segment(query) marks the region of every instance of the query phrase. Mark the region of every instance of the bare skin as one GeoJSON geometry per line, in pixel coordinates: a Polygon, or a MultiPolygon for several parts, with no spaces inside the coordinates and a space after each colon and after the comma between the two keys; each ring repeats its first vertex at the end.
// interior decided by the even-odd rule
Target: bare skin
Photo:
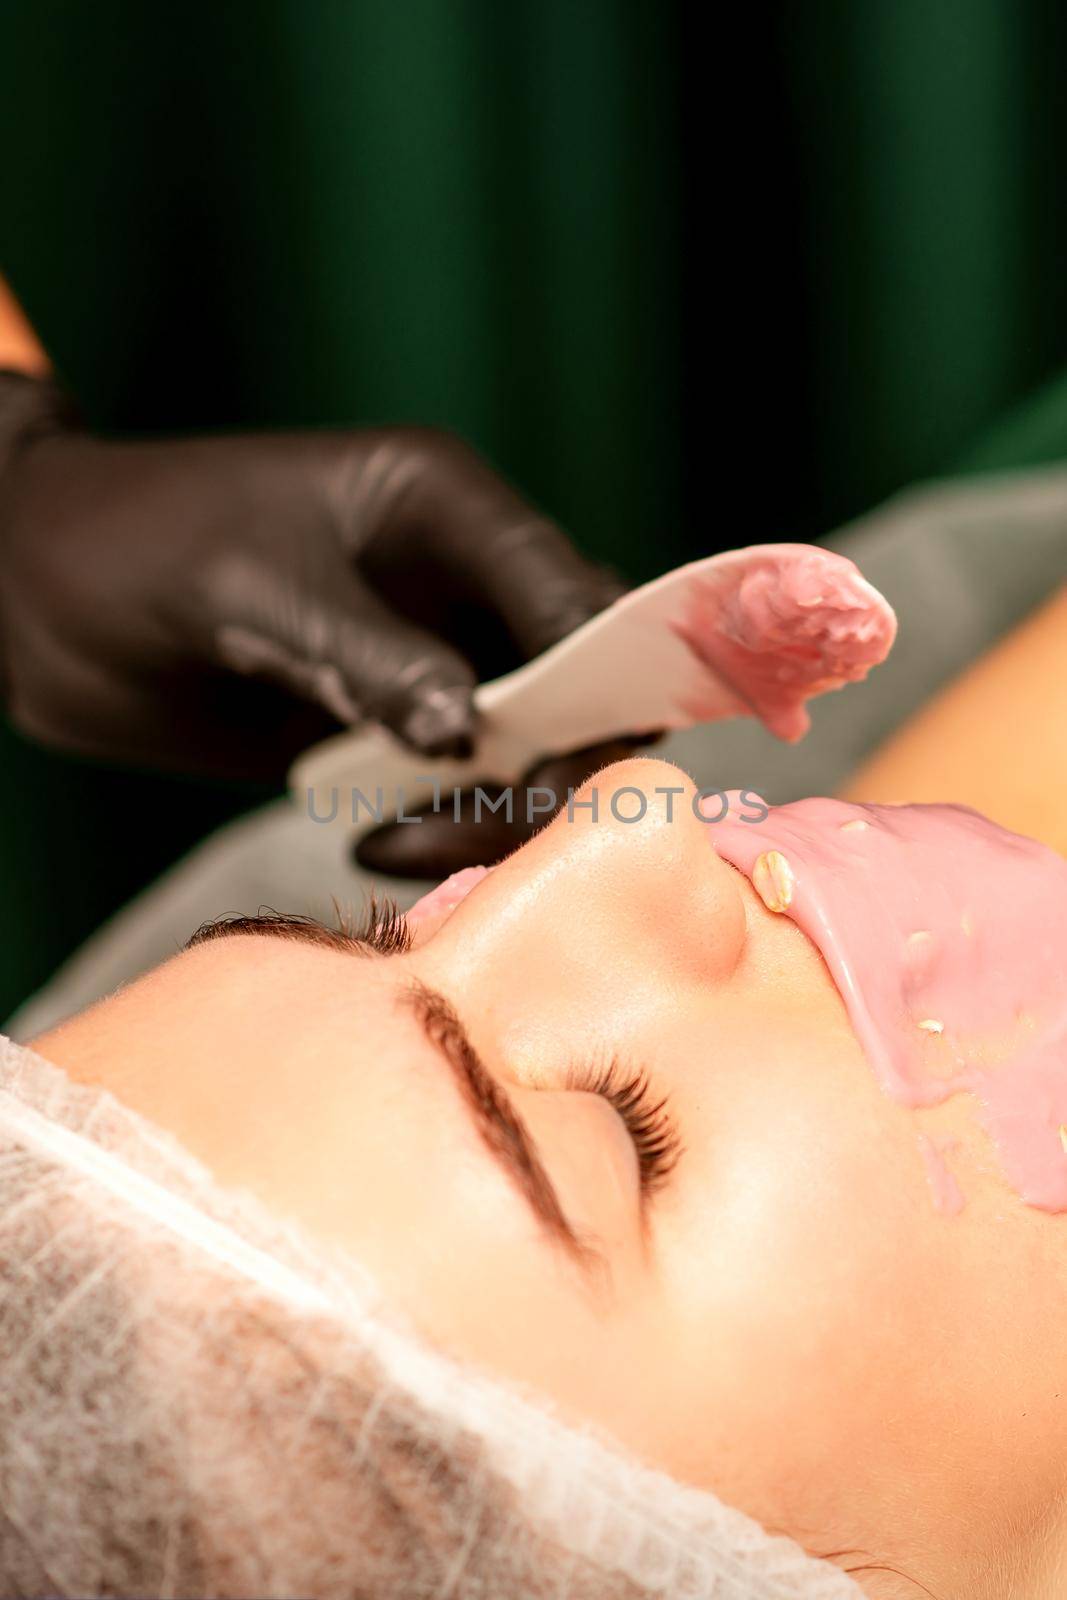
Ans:
{"type": "MultiPolygon", "coordinates": [[[[966,1106],[911,1113],[881,1095],[818,952],[789,920],[769,914],[742,876],[721,861],[683,797],[670,820],[655,787],[686,780],[663,763],[643,761],[608,769],[592,780],[603,792],[636,784],[651,800],[641,824],[561,818],[510,857],[447,919],[425,925],[406,953],[366,956],[248,934],[197,947],[34,1043],[75,1078],[102,1085],[175,1134],[217,1172],[361,1257],[395,1298],[441,1344],[546,1393],[575,1421],[593,1420],[633,1450],[849,1567],[872,1597],[935,1595],[941,1600],[1053,1600],[1067,1591],[1067,1317],[1067,1220],[1027,1209],[1007,1187],[966,1106]],[[585,1267],[534,1219],[518,1185],[495,1162],[409,1001],[413,981],[438,989],[461,1016],[492,1078],[509,1091],[567,1220],[596,1255],[585,1267]],[[655,1192],[642,1197],[633,1138],[604,1097],[572,1086],[574,1068],[616,1058],[647,1073],[654,1100],[665,1096],[683,1154],[655,1192]],[[968,1207],[956,1218],[932,1210],[916,1134],[952,1132],[968,1207]]],[[[901,730],[842,792],[852,800],[961,800],[1067,854],[1067,594],[1061,594],[901,730]]],[[[45,375],[50,360],[0,279],[0,367],[45,375]]]]}
{"type": "Polygon", "coordinates": [[[44,376],[51,372],[51,362],[19,304],[4,279],[0,276],[0,368],[23,372],[32,376],[44,376]]]}
{"type": "Polygon", "coordinates": [[[180,1138],[218,1173],[357,1254],[435,1341],[549,1395],[574,1421],[593,1420],[639,1454],[853,1569],[870,1595],[1049,1600],[1062,1592],[1067,1409],[1059,1376],[1067,1369],[1067,1222],[1025,1207],[1005,1185],[980,1132],[955,1104],[914,1114],[881,1095],[819,954],[792,922],[769,914],[744,878],[720,859],[684,796],[669,819],[656,787],[687,780],[664,762],[636,761],[603,770],[593,781],[604,796],[629,783],[650,795],[641,824],[563,815],[493,872],[448,918],[423,928],[407,953],[366,957],[245,934],[195,948],[35,1044],[79,1079],[103,1084],[180,1138]],[[543,1230],[474,1127],[449,1071],[418,1025],[407,997],[413,980],[444,993],[492,1075],[512,1095],[568,1220],[597,1251],[591,1272],[543,1230]],[[566,1086],[577,1063],[617,1057],[642,1068],[668,1106],[685,1151],[658,1191],[641,1200],[633,1142],[616,1110],[598,1095],[566,1086]],[[963,1214],[948,1218],[932,1209],[916,1132],[950,1129],[961,1141],[956,1170],[969,1198],[963,1214]]]}

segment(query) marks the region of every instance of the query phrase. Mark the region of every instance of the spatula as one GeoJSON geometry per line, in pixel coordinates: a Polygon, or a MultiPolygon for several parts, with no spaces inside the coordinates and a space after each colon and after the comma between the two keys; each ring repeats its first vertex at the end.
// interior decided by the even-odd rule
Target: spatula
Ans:
{"type": "Polygon", "coordinates": [[[890,605],[846,557],[804,544],[769,544],[717,554],[680,567],[630,592],[535,659],[498,679],[478,686],[473,695],[481,726],[472,758],[432,760],[408,749],[380,724],[363,724],[312,747],[295,762],[288,777],[292,795],[311,817],[358,835],[372,825],[410,815],[431,801],[448,807],[454,792],[477,784],[515,785],[536,762],[615,737],[747,715],[759,717],[774,735],[793,742],[808,730],[805,700],[862,678],[888,654],[897,623],[890,605]]]}

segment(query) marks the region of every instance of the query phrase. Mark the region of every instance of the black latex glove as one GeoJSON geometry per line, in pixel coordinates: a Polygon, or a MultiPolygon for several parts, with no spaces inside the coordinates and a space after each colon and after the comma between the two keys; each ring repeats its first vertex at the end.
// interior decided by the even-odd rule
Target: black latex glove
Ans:
{"type": "Polygon", "coordinates": [[[229,776],[280,777],[295,753],[341,724],[374,717],[423,754],[466,753],[474,731],[471,686],[538,653],[603,607],[622,590],[617,578],[582,558],[559,529],[524,503],[467,445],[439,431],[406,428],[131,442],[104,441],[81,429],[62,389],[49,381],[0,371],[0,687],[13,723],[44,743],[106,758],[229,776]]]}

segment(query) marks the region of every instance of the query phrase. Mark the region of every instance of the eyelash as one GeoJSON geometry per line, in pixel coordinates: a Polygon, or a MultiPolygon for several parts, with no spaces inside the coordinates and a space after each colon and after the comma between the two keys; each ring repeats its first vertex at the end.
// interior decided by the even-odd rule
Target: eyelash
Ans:
{"type": "Polygon", "coordinates": [[[682,1144],[674,1122],[668,1110],[666,1097],[655,1098],[646,1071],[629,1072],[614,1058],[606,1068],[573,1068],[568,1076],[567,1088],[598,1094],[612,1105],[625,1123],[637,1153],[642,1193],[651,1194],[661,1188],[673,1171],[682,1153],[682,1144]]]}
{"type": "MultiPolygon", "coordinates": [[[[616,1058],[605,1068],[572,1068],[567,1079],[567,1089],[597,1094],[613,1106],[625,1124],[636,1150],[642,1192],[649,1195],[661,1188],[674,1169],[683,1149],[665,1097],[654,1098],[646,1071],[628,1072],[616,1058]]],[[[393,898],[372,892],[360,926],[352,935],[380,955],[406,952],[413,943],[413,931],[393,898]]]]}
{"type": "Polygon", "coordinates": [[[414,935],[406,917],[392,898],[372,891],[360,925],[356,928],[345,928],[353,937],[379,954],[384,955],[403,953],[411,948],[414,935]]]}

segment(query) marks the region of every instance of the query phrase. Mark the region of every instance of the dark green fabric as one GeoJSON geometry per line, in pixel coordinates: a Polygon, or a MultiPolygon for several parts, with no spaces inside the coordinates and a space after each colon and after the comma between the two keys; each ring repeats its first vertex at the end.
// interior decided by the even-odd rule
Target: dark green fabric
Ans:
{"type": "MultiPolygon", "coordinates": [[[[5,154],[0,259],[94,423],[123,430],[417,420],[458,427],[588,547],[639,580],[689,555],[758,538],[816,536],[900,486],[943,470],[1053,459],[1067,442],[1067,398],[1014,410],[1067,364],[1067,196],[1059,176],[1067,133],[1067,11],[1048,0],[798,0],[774,7],[686,8],[656,0],[156,0],[4,0],[0,7],[0,137],[5,154]]],[[[0,736],[0,878],[5,894],[0,1016],[105,914],[215,822],[255,797],[205,786],[98,772],[0,736]]]]}
{"type": "Polygon", "coordinates": [[[6,86],[0,120],[5,149],[23,152],[4,187],[6,268],[95,421],[124,428],[427,420],[459,429],[554,511],[584,544],[651,571],[684,544],[677,530],[674,211],[673,44],[669,15],[652,2],[537,0],[501,6],[482,0],[250,0],[222,5],[143,6],[139,0],[7,0],[6,86]],[[645,552],[650,525],[659,549],[645,552]]]}
{"type": "MultiPolygon", "coordinates": [[[[822,531],[903,485],[954,467],[1002,413],[1067,363],[1067,210],[1060,171],[1067,135],[1067,106],[1061,89],[1067,60],[1067,11],[1045,0],[798,0],[784,8],[780,46],[787,61],[799,182],[804,192],[801,226],[810,309],[811,402],[818,421],[811,435],[819,466],[811,509],[822,531]]],[[[1019,438],[1020,462],[1029,459],[1027,442],[1019,438]]]]}
{"type": "Polygon", "coordinates": [[[1067,375],[1055,379],[1017,405],[989,428],[961,454],[954,464],[958,471],[967,474],[1067,463],[1067,375]]]}

